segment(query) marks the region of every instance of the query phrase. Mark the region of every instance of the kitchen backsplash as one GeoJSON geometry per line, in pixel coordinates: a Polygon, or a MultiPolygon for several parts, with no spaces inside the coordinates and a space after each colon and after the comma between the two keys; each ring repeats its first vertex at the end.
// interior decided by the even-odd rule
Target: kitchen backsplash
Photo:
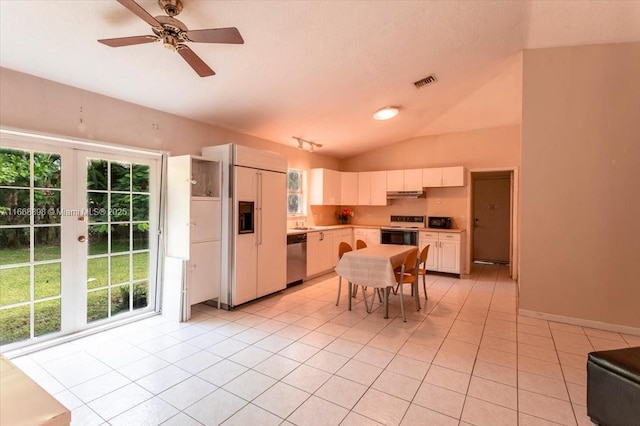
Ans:
{"type": "MultiPolygon", "coordinates": [[[[310,206],[306,220],[306,226],[325,226],[338,224],[337,216],[343,208],[349,208],[355,215],[349,219],[349,224],[362,225],[388,225],[391,215],[413,215],[436,216],[448,216],[453,217],[453,227],[459,229],[466,229],[467,191],[466,187],[459,188],[426,188],[426,198],[412,199],[402,199],[388,200],[388,206],[310,206]]],[[[296,219],[289,219],[289,228],[295,226],[296,219]]]]}

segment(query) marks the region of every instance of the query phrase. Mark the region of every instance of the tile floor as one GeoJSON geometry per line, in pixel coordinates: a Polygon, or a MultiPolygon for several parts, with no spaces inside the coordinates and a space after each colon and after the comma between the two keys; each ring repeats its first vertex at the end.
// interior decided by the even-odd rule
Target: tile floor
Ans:
{"type": "Polygon", "coordinates": [[[640,337],[529,318],[516,315],[516,284],[509,279],[506,267],[479,265],[471,276],[461,279],[435,275],[427,276],[429,302],[417,313],[410,297],[406,296],[408,321],[404,324],[399,316],[398,296],[391,296],[390,319],[384,320],[379,302],[372,314],[366,314],[360,291],[351,312],[346,311],[346,294],[336,308],[337,276],[332,273],[230,312],[203,305],[194,306],[191,322],[175,323],[158,316],[13,359],[12,361],[72,410],[73,425],[303,425],[556,425],[591,425],[585,408],[586,355],[589,351],[640,345],[640,337]]]}

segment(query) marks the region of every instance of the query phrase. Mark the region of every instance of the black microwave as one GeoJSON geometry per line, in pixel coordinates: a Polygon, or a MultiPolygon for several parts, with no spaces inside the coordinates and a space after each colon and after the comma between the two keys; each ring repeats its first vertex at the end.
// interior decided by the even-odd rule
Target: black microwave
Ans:
{"type": "Polygon", "coordinates": [[[450,229],[452,226],[452,217],[435,217],[429,216],[428,219],[428,228],[450,229]]]}

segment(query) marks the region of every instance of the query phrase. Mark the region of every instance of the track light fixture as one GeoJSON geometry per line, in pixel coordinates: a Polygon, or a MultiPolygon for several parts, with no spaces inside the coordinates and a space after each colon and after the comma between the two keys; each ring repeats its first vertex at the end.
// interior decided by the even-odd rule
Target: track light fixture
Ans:
{"type": "Polygon", "coordinates": [[[298,137],[291,137],[294,139],[298,142],[298,149],[304,150],[305,149],[305,145],[303,144],[308,144],[309,146],[308,151],[313,152],[314,152],[315,148],[321,148],[323,145],[319,143],[308,141],[298,137]]]}

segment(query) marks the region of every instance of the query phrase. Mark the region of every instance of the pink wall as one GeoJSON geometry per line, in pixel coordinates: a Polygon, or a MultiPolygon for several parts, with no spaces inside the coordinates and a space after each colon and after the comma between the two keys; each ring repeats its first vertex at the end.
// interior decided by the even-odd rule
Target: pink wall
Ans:
{"type": "Polygon", "coordinates": [[[337,169],[339,164],[336,159],[315,153],[297,150],[295,141],[291,140],[291,146],[280,144],[230,130],[155,110],[0,67],[0,125],[31,131],[61,135],[74,138],[94,140],[115,144],[168,151],[173,155],[188,154],[199,155],[201,147],[232,142],[281,153],[288,158],[290,167],[304,168],[321,167],[337,169]],[[78,128],[82,106],[86,132],[80,132],[78,128]],[[153,128],[154,123],[160,124],[157,135],[153,128]]]}
{"type": "Polygon", "coordinates": [[[531,311],[640,328],[640,282],[637,269],[640,259],[640,159],[640,43],[618,44],[530,50],[524,53],[521,196],[521,237],[520,308],[531,311]]]}

